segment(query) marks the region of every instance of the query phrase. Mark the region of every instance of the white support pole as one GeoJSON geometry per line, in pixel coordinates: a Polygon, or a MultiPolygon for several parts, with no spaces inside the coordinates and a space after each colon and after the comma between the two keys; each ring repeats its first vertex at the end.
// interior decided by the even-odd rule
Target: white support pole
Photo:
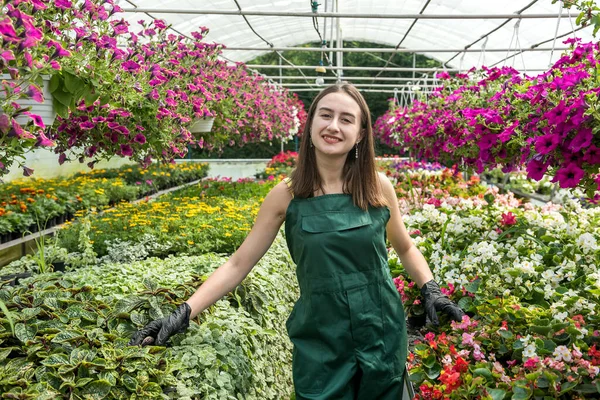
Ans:
{"type": "MultiPolygon", "coordinates": [[[[343,79],[343,53],[338,51],[336,55],[337,60],[336,64],[337,70],[337,82],[340,83],[343,79]]],[[[336,42],[337,48],[343,49],[342,31],[341,27],[340,18],[336,18],[336,23],[337,37],[336,42]]],[[[335,0],[335,5],[336,13],[339,13],[339,0],[335,0]]]]}

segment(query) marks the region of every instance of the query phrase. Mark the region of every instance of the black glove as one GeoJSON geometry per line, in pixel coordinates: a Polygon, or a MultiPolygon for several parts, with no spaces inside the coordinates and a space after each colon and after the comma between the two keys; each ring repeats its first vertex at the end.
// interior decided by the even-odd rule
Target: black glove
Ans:
{"type": "Polygon", "coordinates": [[[421,287],[421,293],[424,300],[424,305],[426,314],[429,319],[434,325],[438,325],[439,321],[436,312],[439,311],[443,312],[455,321],[461,321],[465,314],[462,309],[449,299],[442,293],[438,284],[434,280],[430,280],[421,287]]]}
{"type": "Polygon", "coordinates": [[[189,324],[191,309],[189,305],[185,301],[171,314],[168,316],[151,322],[142,329],[137,331],[132,337],[128,345],[141,345],[143,346],[152,344],[162,346],[165,344],[172,335],[183,332],[188,328],[189,324]]]}

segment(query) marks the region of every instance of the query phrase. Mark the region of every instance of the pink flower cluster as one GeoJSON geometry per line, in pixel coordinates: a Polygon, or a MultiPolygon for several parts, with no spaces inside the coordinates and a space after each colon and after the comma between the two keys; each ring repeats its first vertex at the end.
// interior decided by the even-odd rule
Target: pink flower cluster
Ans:
{"type": "Polygon", "coordinates": [[[414,150],[418,156],[446,163],[460,163],[475,168],[478,172],[501,165],[506,172],[525,164],[530,178],[540,180],[545,173],[551,174],[562,188],[581,186],[591,195],[600,188],[600,135],[592,128],[598,124],[600,117],[591,112],[598,107],[600,89],[596,83],[595,78],[600,56],[598,43],[581,43],[577,40],[570,39],[565,42],[572,45],[572,50],[560,58],[549,71],[534,77],[522,76],[514,69],[507,67],[484,68],[480,71],[471,70],[468,74],[458,74],[452,78],[447,74],[439,77],[445,81],[426,102],[418,101],[407,108],[392,109],[376,121],[375,131],[385,143],[414,150]]]}

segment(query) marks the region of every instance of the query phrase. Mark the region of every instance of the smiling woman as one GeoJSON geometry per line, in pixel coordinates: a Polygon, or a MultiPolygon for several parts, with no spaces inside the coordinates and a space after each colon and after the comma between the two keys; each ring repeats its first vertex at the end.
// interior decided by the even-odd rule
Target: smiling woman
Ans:
{"type": "Polygon", "coordinates": [[[261,206],[252,229],[238,250],[200,286],[196,292],[171,315],[151,322],[133,336],[130,343],[135,345],[164,344],[172,334],[188,329],[189,321],[239,285],[270,247],[284,221],[287,245],[295,265],[301,293],[286,323],[287,332],[294,346],[292,368],[296,399],[330,399],[334,398],[396,400],[403,397],[407,341],[405,318],[401,300],[392,280],[387,259],[387,238],[395,250],[406,270],[421,289],[425,309],[431,321],[437,323],[436,311],[442,311],[457,321],[464,315],[462,310],[441,293],[423,256],[413,244],[403,223],[394,189],[387,177],[376,173],[372,132],[368,106],[356,88],[349,84],[329,86],[317,96],[310,107],[298,158],[298,166],[291,176],[271,189],[261,206]]]}

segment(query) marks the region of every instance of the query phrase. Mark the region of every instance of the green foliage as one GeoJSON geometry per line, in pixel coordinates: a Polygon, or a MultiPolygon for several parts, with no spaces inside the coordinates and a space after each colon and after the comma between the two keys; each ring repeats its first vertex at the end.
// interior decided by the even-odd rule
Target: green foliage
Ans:
{"type": "Polygon", "coordinates": [[[165,260],[152,259],[126,264],[108,264],[83,267],[74,272],[62,274],[41,274],[29,279],[24,286],[0,288],[0,299],[6,306],[0,321],[0,391],[15,398],[176,399],[277,399],[289,398],[291,387],[291,344],[286,337],[284,322],[298,293],[294,275],[294,269],[282,237],[278,236],[273,246],[240,287],[194,320],[185,335],[178,335],[173,338],[174,347],[167,348],[155,346],[141,348],[127,345],[130,335],[151,320],[166,315],[191,294],[225,259],[212,253],[197,257],[171,257],[165,260]]]}

